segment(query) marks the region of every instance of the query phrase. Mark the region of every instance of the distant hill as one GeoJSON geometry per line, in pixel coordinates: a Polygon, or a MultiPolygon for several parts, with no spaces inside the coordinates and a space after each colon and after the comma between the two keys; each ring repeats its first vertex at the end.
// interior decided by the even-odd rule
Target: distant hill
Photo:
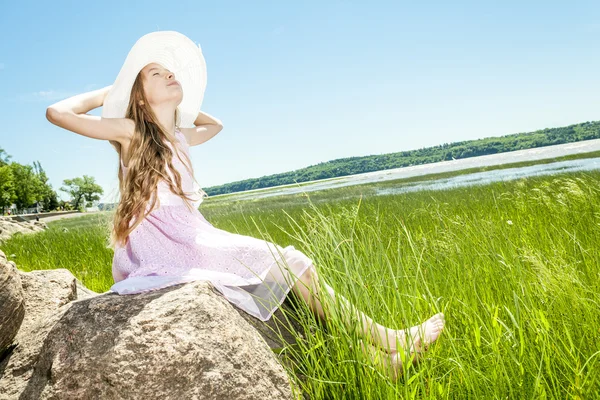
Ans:
{"type": "Polygon", "coordinates": [[[548,128],[532,132],[512,134],[499,137],[490,137],[481,139],[449,143],[436,146],[407,151],[377,155],[343,158],[317,164],[293,171],[239,181],[211,187],[203,188],[209,196],[243,191],[316,180],[409,166],[485,155],[553,145],[600,138],[600,121],[594,121],[556,128],[548,128]]]}

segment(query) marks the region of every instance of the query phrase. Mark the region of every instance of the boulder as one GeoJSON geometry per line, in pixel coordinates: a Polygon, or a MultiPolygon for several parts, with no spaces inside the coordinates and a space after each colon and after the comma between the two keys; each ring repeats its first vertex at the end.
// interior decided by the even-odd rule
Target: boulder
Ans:
{"type": "Polygon", "coordinates": [[[67,269],[54,269],[50,270],[36,270],[29,272],[24,272],[19,270],[20,281],[22,282],[23,294],[25,302],[25,317],[23,323],[16,340],[18,342],[20,336],[28,334],[39,322],[56,313],[62,306],[71,302],[77,299],[88,298],[98,294],[88,289],[67,269]]]}
{"type": "Polygon", "coordinates": [[[0,216],[0,241],[4,241],[11,237],[13,234],[18,233],[27,234],[40,232],[48,228],[46,223],[42,221],[18,221],[14,220],[10,217],[0,216]]]}
{"type": "Polygon", "coordinates": [[[22,285],[18,271],[13,261],[7,261],[5,254],[0,249],[0,360],[3,354],[7,351],[15,338],[23,322],[25,315],[25,301],[23,294],[22,285]]]}
{"type": "Polygon", "coordinates": [[[119,398],[146,399],[287,399],[295,397],[291,380],[259,330],[253,329],[243,312],[230,303],[206,281],[198,281],[135,295],[120,295],[110,292],[99,294],[78,289],[80,283],[64,270],[23,272],[27,314],[31,310],[31,319],[24,324],[15,340],[17,345],[0,363],[0,399],[28,398],[55,399],[115,399],[119,398]],[[42,289],[44,277],[51,277],[47,285],[54,288],[46,292],[42,289]]]}

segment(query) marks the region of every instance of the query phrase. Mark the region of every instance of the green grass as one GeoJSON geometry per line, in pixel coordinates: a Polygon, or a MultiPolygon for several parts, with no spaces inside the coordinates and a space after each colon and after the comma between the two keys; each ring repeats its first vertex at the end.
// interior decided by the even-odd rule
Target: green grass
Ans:
{"type": "MultiPolygon", "coordinates": [[[[439,311],[445,312],[447,327],[417,367],[405,366],[404,376],[394,385],[358,351],[357,332],[344,326],[345,314],[333,311],[333,303],[323,296],[330,317],[325,328],[303,307],[296,316],[311,334],[303,337],[298,346],[282,350],[291,362],[290,371],[313,399],[479,398],[518,399],[541,398],[590,398],[600,392],[600,250],[600,171],[562,174],[447,190],[342,199],[348,193],[344,188],[304,195],[231,203],[206,200],[199,210],[215,226],[229,231],[269,239],[283,246],[291,244],[312,258],[321,278],[377,322],[395,329],[413,326],[439,311]]],[[[104,225],[110,214],[51,222],[48,231],[33,235],[16,235],[0,247],[24,270],[67,267],[93,291],[107,291],[112,283],[110,272],[112,251],[104,247],[108,233],[104,225]]]]}
{"type": "Polygon", "coordinates": [[[34,234],[16,234],[0,246],[9,260],[14,260],[20,270],[29,271],[39,269],[47,269],[64,268],[68,269],[81,280],[84,285],[94,291],[101,292],[108,290],[107,286],[111,280],[112,250],[105,247],[103,241],[107,234],[106,224],[109,218],[109,213],[99,213],[47,222],[48,229],[42,232],[34,234]]]}

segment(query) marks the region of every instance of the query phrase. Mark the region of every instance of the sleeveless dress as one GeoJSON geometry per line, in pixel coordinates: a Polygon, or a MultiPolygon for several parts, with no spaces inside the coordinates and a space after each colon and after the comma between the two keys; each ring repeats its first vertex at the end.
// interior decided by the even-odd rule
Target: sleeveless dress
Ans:
{"type": "MultiPolygon", "coordinates": [[[[113,284],[109,290],[122,295],[141,293],[195,280],[208,280],[226,299],[239,308],[263,321],[267,321],[282,303],[296,281],[312,264],[312,260],[291,245],[284,248],[268,241],[225,231],[215,227],[205,219],[198,209],[203,200],[200,187],[181,161],[174,152],[172,163],[181,175],[183,192],[194,198],[192,212],[186,205],[183,199],[171,192],[166,182],[160,179],[156,193],[160,202],[130,234],[127,245],[115,247],[112,266],[113,284]]],[[[176,128],[177,148],[189,156],[189,146],[183,133],[176,128]]],[[[120,160],[125,175],[128,170],[120,160]]],[[[173,152],[171,144],[167,144],[173,152]]]]}

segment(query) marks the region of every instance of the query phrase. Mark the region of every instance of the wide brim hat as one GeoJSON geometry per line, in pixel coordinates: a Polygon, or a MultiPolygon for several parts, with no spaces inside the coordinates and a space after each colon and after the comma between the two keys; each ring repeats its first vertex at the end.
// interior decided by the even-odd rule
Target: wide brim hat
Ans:
{"type": "Polygon", "coordinates": [[[182,102],[178,106],[180,118],[176,123],[180,127],[193,127],[202,103],[207,81],[206,63],[200,45],[195,43],[185,35],[175,31],[155,31],[147,34],[138,39],[129,52],[121,69],[114,83],[104,99],[101,117],[108,118],[125,118],[126,111],[129,103],[132,86],[139,72],[147,65],[151,63],[158,63],[175,74],[175,79],[180,82],[183,92],[182,102]]]}

